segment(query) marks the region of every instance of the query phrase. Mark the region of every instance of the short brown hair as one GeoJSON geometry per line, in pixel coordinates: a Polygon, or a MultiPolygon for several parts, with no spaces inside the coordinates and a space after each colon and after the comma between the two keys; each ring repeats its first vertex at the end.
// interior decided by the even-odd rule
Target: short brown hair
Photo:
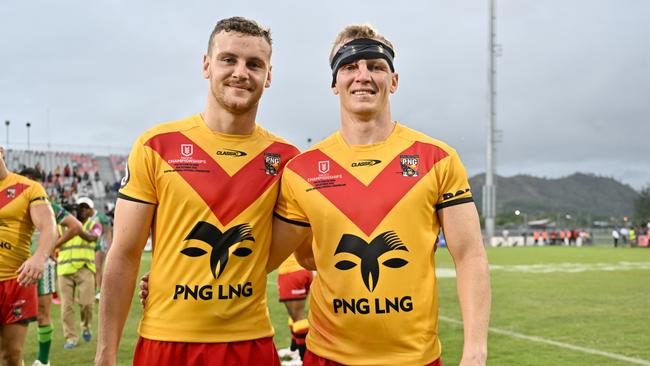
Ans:
{"type": "Polygon", "coordinates": [[[272,41],[270,28],[264,26],[254,20],[241,17],[232,17],[224,19],[218,21],[210,36],[207,53],[211,54],[213,40],[215,35],[223,31],[226,32],[236,32],[245,35],[264,38],[271,47],[272,45],[272,41]]]}
{"type": "Polygon", "coordinates": [[[334,42],[330,54],[329,59],[330,63],[335,54],[342,42],[363,38],[373,39],[383,43],[394,50],[394,46],[387,38],[382,35],[371,25],[366,23],[367,24],[354,24],[346,26],[341,32],[339,32],[334,42]]]}

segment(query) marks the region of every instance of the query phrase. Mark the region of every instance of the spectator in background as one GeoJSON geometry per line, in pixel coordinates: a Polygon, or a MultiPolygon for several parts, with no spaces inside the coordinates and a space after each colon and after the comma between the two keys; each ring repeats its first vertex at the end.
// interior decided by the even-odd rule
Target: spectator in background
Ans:
{"type": "Polygon", "coordinates": [[[614,246],[615,247],[619,246],[618,245],[618,243],[620,236],[619,231],[615,228],[612,231],[612,235],[614,246]]]}
{"type": "Polygon", "coordinates": [[[629,231],[626,227],[622,227],[619,231],[622,242],[622,245],[627,245],[629,231]]]}
{"type": "Polygon", "coordinates": [[[35,170],[36,175],[34,176],[34,180],[41,182],[44,182],[46,176],[41,164],[38,162],[35,166],[34,170],[35,170]]]}
{"type": "Polygon", "coordinates": [[[632,226],[629,230],[629,243],[628,245],[629,247],[636,246],[636,232],[634,227],[632,226]]]}
{"type": "Polygon", "coordinates": [[[104,211],[97,210],[95,216],[92,216],[94,220],[102,225],[102,234],[97,242],[95,260],[96,270],[95,274],[96,298],[99,301],[102,282],[103,267],[106,254],[109,250],[112,239],[112,225],[108,213],[111,209],[110,204],[108,203],[104,206],[104,211]]]}
{"type": "Polygon", "coordinates": [[[74,295],[75,289],[79,292],[77,298],[81,309],[82,338],[88,343],[92,337],[90,328],[92,320],[93,305],[95,298],[95,254],[96,242],[102,233],[102,226],[93,220],[94,210],[94,203],[89,197],[80,197],[77,201],[77,217],[83,226],[80,233],[61,246],[57,270],[62,305],[61,314],[65,339],[64,349],[70,349],[76,347],[78,342],[74,317],[74,306],[77,302],[74,295]]]}

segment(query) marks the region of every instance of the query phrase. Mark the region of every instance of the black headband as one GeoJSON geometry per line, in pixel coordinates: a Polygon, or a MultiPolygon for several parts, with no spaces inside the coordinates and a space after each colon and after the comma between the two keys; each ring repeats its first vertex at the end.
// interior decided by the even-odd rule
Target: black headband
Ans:
{"type": "Polygon", "coordinates": [[[362,59],[374,59],[381,58],[386,60],[389,65],[391,72],[394,72],[393,60],[395,56],[393,49],[387,45],[374,39],[360,38],[349,42],[340,47],[332,59],[331,64],[332,74],[333,78],[332,83],[332,87],[335,87],[337,73],[340,66],[362,59]]]}

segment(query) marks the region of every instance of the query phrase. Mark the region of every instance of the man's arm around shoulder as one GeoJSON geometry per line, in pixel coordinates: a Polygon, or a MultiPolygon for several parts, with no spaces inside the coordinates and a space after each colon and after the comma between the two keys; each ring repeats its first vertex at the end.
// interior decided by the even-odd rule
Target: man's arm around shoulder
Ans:
{"type": "Polygon", "coordinates": [[[309,241],[308,245],[311,247],[311,227],[287,222],[274,216],[273,222],[271,247],[267,264],[267,272],[271,272],[275,269],[299,247],[304,247],[303,243],[309,241]]]}
{"type": "Polygon", "coordinates": [[[149,234],[152,219],[155,209],[155,205],[140,203],[122,199],[118,199],[115,211],[115,217],[113,245],[107,256],[103,277],[102,294],[99,311],[99,336],[95,361],[97,365],[115,365],[117,353],[122,332],[130,307],[140,263],[140,258],[149,234]]]}
{"type": "Polygon", "coordinates": [[[479,220],[475,205],[471,203],[463,203],[441,209],[438,214],[442,225],[447,245],[455,263],[457,280],[457,288],[464,325],[464,341],[463,354],[460,365],[485,365],[487,358],[487,337],[490,313],[491,300],[490,279],[487,256],[482,241],[479,220]]]}

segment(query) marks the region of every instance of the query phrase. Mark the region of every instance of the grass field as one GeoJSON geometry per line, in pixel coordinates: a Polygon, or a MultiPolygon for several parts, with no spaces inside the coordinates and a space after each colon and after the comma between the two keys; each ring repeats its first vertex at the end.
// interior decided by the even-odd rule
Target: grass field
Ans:
{"type": "MultiPolygon", "coordinates": [[[[495,365],[650,365],[650,250],[641,248],[571,247],[526,247],[522,248],[490,248],[488,252],[491,268],[493,299],[488,364],[495,365]]],[[[441,319],[439,329],[443,345],[443,360],[445,365],[458,365],[462,347],[462,324],[455,289],[454,276],[441,276],[439,282],[441,319]]],[[[58,305],[52,308],[55,331],[52,352],[52,365],[92,365],[96,338],[72,350],[64,350],[58,305]]],[[[277,303],[276,274],[269,276],[268,292],[270,311],[276,333],[275,341],[279,349],[288,345],[286,312],[281,304],[277,303]]],[[[140,305],[134,300],[122,340],[119,358],[119,365],[129,365],[137,337],[136,330],[140,312],[140,305]]],[[[25,364],[30,365],[36,354],[36,342],[35,325],[31,325],[26,346],[25,364]]],[[[453,269],[453,262],[445,249],[439,249],[436,262],[440,269],[453,269]]],[[[149,267],[150,257],[147,253],[142,260],[142,271],[149,267]]]]}

